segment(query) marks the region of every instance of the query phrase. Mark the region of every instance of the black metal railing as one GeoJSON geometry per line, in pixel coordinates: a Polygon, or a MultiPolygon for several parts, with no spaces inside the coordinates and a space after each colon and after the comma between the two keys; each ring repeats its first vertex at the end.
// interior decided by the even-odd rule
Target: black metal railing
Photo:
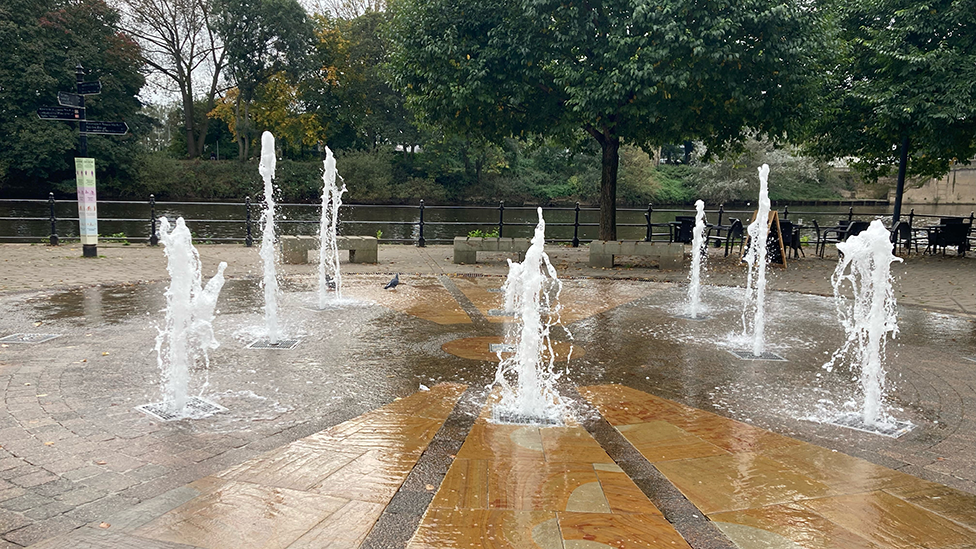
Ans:
{"type": "MultiPolygon", "coordinates": [[[[507,234],[506,228],[533,227],[538,223],[526,212],[535,210],[537,206],[506,206],[503,200],[496,206],[466,206],[428,205],[421,199],[418,205],[343,204],[342,209],[348,212],[340,224],[350,226],[412,227],[411,236],[380,238],[385,243],[411,243],[421,247],[430,243],[451,242],[455,236],[464,236],[468,231],[441,231],[442,237],[430,238],[426,229],[433,227],[491,227],[500,238],[507,234]],[[434,221],[429,219],[428,211],[464,210],[468,213],[497,211],[497,222],[472,219],[434,221]],[[365,219],[355,215],[356,209],[373,208],[385,211],[400,211],[400,219],[365,219]]],[[[157,246],[159,209],[172,210],[187,207],[212,208],[223,207],[230,217],[184,217],[188,225],[204,232],[208,226],[240,225],[239,229],[195,234],[196,240],[218,242],[242,242],[247,246],[253,246],[254,234],[261,231],[255,220],[251,198],[246,196],[243,202],[157,202],[152,194],[147,201],[99,201],[100,207],[117,206],[127,212],[149,209],[144,218],[99,216],[100,227],[134,223],[145,228],[132,234],[118,233],[99,236],[104,241],[146,242],[157,246]]],[[[65,215],[65,210],[76,204],[76,200],[56,200],[52,192],[47,199],[0,199],[0,208],[8,207],[1,212],[17,214],[0,216],[0,241],[38,242],[45,240],[52,245],[79,238],[72,231],[71,223],[77,228],[78,215],[65,215]],[[44,230],[37,222],[49,223],[49,235],[35,234],[44,230]],[[13,206],[24,206],[24,211],[6,211],[18,209],[13,206]],[[12,226],[14,234],[4,234],[12,226]]],[[[645,241],[670,239],[672,233],[663,231],[678,214],[695,214],[691,208],[655,208],[649,204],[646,209],[618,208],[618,212],[628,213],[631,218],[645,217],[643,223],[617,222],[617,228],[641,228],[645,241]]],[[[571,218],[573,222],[547,221],[547,227],[572,227],[572,237],[548,238],[550,242],[568,243],[575,247],[592,240],[584,237],[583,232],[598,227],[600,223],[582,221],[581,214],[598,217],[599,208],[582,206],[578,202],[572,207],[543,207],[544,213],[565,212],[555,218],[571,218]]],[[[780,217],[784,220],[806,216],[817,218],[845,217],[849,222],[857,215],[854,206],[833,211],[791,210],[787,203],[782,207],[780,217]]],[[[706,209],[706,216],[720,226],[736,215],[745,225],[751,220],[755,210],[729,209],[720,204],[717,209],[706,209]]],[[[288,227],[319,224],[318,220],[302,216],[295,220],[285,216],[275,221],[285,234],[289,233],[288,227]]],[[[912,208],[907,217],[912,226],[919,221],[939,220],[947,215],[919,214],[912,208]]],[[[286,204],[277,207],[303,210],[320,209],[320,204],[286,204]]],[[[861,213],[885,219],[890,223],[891,213],[861,213]]],[[[970,223],[976,216],[976,212],[969,212],[970,223]]]]}

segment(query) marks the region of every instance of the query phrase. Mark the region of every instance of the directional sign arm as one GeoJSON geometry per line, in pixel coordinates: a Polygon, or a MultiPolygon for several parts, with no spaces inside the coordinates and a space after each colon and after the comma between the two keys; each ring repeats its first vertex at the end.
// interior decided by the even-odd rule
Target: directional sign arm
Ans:
{"type": "Polygon", "coordinates": [[[110,122],[86,120],[86,129],[80,133],[91,135],[125,135],[128,131],[128,127],[126,123],[122,122],[110,122]]]}

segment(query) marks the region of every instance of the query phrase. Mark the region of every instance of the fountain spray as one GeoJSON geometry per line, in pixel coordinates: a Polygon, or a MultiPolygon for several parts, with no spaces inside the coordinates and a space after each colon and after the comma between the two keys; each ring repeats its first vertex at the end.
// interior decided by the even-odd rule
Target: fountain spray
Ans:
{"type": "Polygon", "coordinates": [[[499,351],[500,360],[494,383],[501,387],[501,400],[494,406],[493,417],[497,420],[512,422],[528,422],[561,423],[567,407],[554,386],[561,375],[554,370],[555,353],[550,337],[551,326],[559,323],[561,283],[544,250],[545,238],[545,224],[541,208],[538,208],[538,224],[522,263],[509,262],[509,275],[503,287],[505,298],[505,311],[513,311],[516,321],[510,328],[507,341],[516,352],[503,360],[499,351]]]}
{"type": "Polygon", "coordinates": [[[345,184],[339,189],[336,182],[337,177],[336,162],[332,151],[326,146],[326,158],[324,162],[322,204],[319,240],[320,246],[318,275],[319,285],[319,308],[325,308],[327,304],[327,293],[330,287],[335,291],[334,299],[335,303],[341,300],[341,275],[339,265],[339,253],[336,239],[337,235],[339,210],[342,204],[342,196],[346,191],[345,184]]]}
{"type": "Polygon", "coordinates": [[[840,258],[831,279],[839,318],[847,336],[845,343],[823,367],[830,372],[837,362],[850,354],[852,366],[860,368],[859,380],[864,396],[862,419],[865,426],[874,427],[882,418],[881,403],[885,380],[885,373],[882,363],[885,355],[886,337],[889,332],[894,338],[898,331],[895,299],[890,270],[891,263],[903,260],[892,254],[890,234],[881,221],[876,219],[863,232],[837,244],[840,258]],[[845,283],[849,283],[854,293],[853,305],[841,293],[845,283]]]}
{"type": "Polygon", "coordinates": [[[697,318],[700,307],[700,287],[701,276],[707,255],[706,241],[704,237],[705,221],[704,202],[698,199],[695,204],[696,210],[696,223],[693,232],[692,258],[688,294],[688,313],[691,318],[697,318]]]}
{"type": "Polygon", "coordinates": [[[751,306],[755,307],[754,317],[752,325],[753,333],[753,340],[752,351],[754,356],[759,357],[763,355],[765,344],[764,336],[765,322],[765,311],[764,307],[766,286],[767,244],[769,229],[768,221],[771,205],[768,195],[768,181],[769,167],[766,163],[759,168],[760,189],[759,204],[756,218],[748,227],[748,232],[750,239],[750,245],[745,257],[748,267],[746,290],[742,317],[744,333],[748,334],[747,313],[751,306]],[[755,287],[752,286],[755,275],[755,287]]]}
{"type": "Polygon", "coordinates": [[[263,282],[265,302],[265,319],[268,341],[273,345],[278,344],[280,337],[278,319],[278,283],[276,275],[275,256],[275,208],[273,180],[275,176],[276,163],[274,135],[266,131],[262,133],[259,172],[263,179],[264,185],[265,208],[261,216],[262,234],[260,253],[264,266],[264,273],[263,282]]]}
{"type": "Polygon", "coordinates": [[[208,351],[217,348],[219,344],[214,337],[212,325],[217,298],[224,283],[223,273],[227,265],[224,261],[219,264],[217,272],[203,288],[201,277],[201,264],[198,252],[192,244],[191,234],[182,217],[178,218],[171,232],[169,220],[163,216],[160,220],[159,239],[163,243],[171,281],[166,293],[165,328],[160,330],[156,340],[157,362],[162,374],[163,405],[173,414],[181,414],[188,402],[189,368],[200,359],[209,367],[208,351]]]}

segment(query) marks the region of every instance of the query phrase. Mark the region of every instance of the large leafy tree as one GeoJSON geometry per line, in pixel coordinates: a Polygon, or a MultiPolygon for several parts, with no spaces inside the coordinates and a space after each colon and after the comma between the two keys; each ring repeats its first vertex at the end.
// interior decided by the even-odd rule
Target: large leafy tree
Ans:
{"type": "Polygon", "coordinates": [[[714,152],[740,142],[749,130],[762,134],[781,135],[804,116],[820,38],[817,14],[790,0],[703,1],[697,0],[603,0],[475,0],[459,3],[448,0],[398,0],[392,3],[394,37],[398,50],[393,61],[397,82],[407,92],[409,103],[433,121],[461,132],[476,133],[494,139],[531,132],[568,137],[581,129],[599,144],[602,154],[600,238],[614,240],[617,173],[621,140],[646,147],[695,138],[703,141],[714,152]]]}
{"type": "MultiPolygon", "coordinates": [[[[5,0],[0,6],[0,80],[0,127],[4,130],[0,150],[0,188],[17,187],[16,192],[34,194],[45,193],[59,183],[75,179],[73,161],[78,141],[76,124],[39,120],[35,112],[38,107],[57,105],[57,91],[75,91],[75,66],[80,64],[88,70],[87,79],[102,81],[102,94],[88,97],[86,104],[88,119],[126,121],[134,131],[145,125],[145,120],[136,114],[141,105],[135,97],[144,83],[139,46],[129,37],[116,30],[119,19],[118,14],[101,0],[5,0]]],[[[100,177],[118,181],[131,175],[138,139],[132,134],[122,137],[89,137],[89,154],[96,158],[100,177]]]]}
{"type": "Polygon", "coordinates": [[[274,75],[282,73],[295,77],[306,69],[304,62],[312,47],[313,39],[312,27],[304,9],[296,0],[213,0],[214,25],[224,46],[228,72],[236,84],[235,109],[235,126],[241,160],[248,159],[250,143],[253,137],[254,123],[249,110],[261,87],[274,75]]]}
{"type": "Polygon", "coordinates": [[[909,0],[837,0],[830,5],[836,32],[838,54],[831,71],[825,96],[828,100],[821,116],[815,119],[810,144],[814,151],[827,157],[851,157],[854,167],[871,179],[886,175],[898,165],[898,189],[894,216],[900,215],[901,193],[906,175],[938,177],[947,173],[953,161],[969,163],[976,153],[976,3],[972,0],[936,0],[924,2],[909,0]]]}
{"type": "Polygon", "coordinates": [[[206,113],[213,109],[220,90],[220,75],[223,68],[225,55],[214,30],[209,0],[117,0],[127,14],[122,23],[128,33],[139,41],[146,65],[163,78],[165,87],[172,87],[180,98],[186,135],[186,154],[189,159],[203,155],[209,124],[206,113]],[[203,110],[196,108],[199,101],[203,101],[203,110]]]}

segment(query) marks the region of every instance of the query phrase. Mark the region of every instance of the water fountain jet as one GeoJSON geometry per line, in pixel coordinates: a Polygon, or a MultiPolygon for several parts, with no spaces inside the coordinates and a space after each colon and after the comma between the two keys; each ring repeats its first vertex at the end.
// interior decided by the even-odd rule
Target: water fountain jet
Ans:
{"type": "Polygon", "coordinates": [[[560,323],[560,310],[559,297],[562,285],[544,249],[545,239],[545,222],[540,208],[538,208],[538,224],[522,263],[509,261],[509,275],[503,287],[505,298],[504,310],[513,312],[515,319],[506,339],[507,349],[515,351],[502,359],[502,350],[498,351],[499,363],[494,382],[500,389],[500,399],[493,408],[493,419],[499,422],[512,423],[561,424],[569,408],[556,389],[556,383],[561,374],[554,369],[555,351],[550,337],[552,326],[560,323]]]}
{"type": "Polygon", "coordinates": [[[191,234],[182,217],[177,219],[171,231],[168,219],[163,216],[160,220],[159,237],[164,246],[171,281],[165,295],[167,304],[165,311],[164,329],[159,330],[155,347],[158,365],[162,375],[163,403],[155,405],[173,418],[185,417],[188,402],[189,370],[196,363],[201,361],[209,368],[209,351],[220,346],[214,337],[212,325],[217,298],[224,283],[223,272],[228,264],[221,262],[215,275],[203,287],[199,254],[192,244],[191,234]]]}
{"type": "Polygon", "coordinates": [[[767,242],[769,230],[768,220],[771,204],[768,195],[768,183],[769,165],[763,164],[759,169],[760,188],[759,205],[756,218],[748,227],[750,244],[744,260],[748,263],[748,269],[742,318],[744,334],[749,335],[748,311],[754,309],[752,324],[752,346],[751,350],[753,357],[762,357],[765,349],[765,303],[767,256],[767,242]],[[755,286],[752,285],[755,278],[755,286]]]}
{"type": "Polygon", "coordinates": [[[888,231],[880,220],[874,220],[866,230],[837,245],[840,258],[831,278],[838,317],[848,337],[823,368],[831,372],[837,363],[849,359],[852,370],[856,370],[863,396],[863,405],[859,414],[842,416],[833,422],[846,426],[893,436],[906,432],[912,425],[891,419],[883,412],[883,402],[885,379],[884,361],[887,336],[895,337],[898,331],[895,299],[889,265],[903,260],[893,255],[888,231]],[[853,304],[843,294],[843,288],[848,283],[854,294],[853,304]]]}
{"type": "Polygon", "coordinates": [[[328,301],[328,290],[334,290],[333,302],[338,302],[342,299],[341,290],[341,274],[339,264],[339,252],[336,240],[337,236],[339,210],[342,204],[342,196],[346,191],[345,184],[339,189],[336,182],[337,175],[335,158],[330,148],[326,147],[326,157],[324,161],[322,206],[319,236],[319,256],[318,279],[319,283],[318,304],[320,309],[326,308],[328,301]]]}
{"type": "Polygon", "coordinates": [[[687,314],[692,319],[697,319],[701,308],[700,298],[701,276],[707,256],[707,250],[704,236],[705,220],[704,203],[701,199],[695,202],[696,212],[696,221],[693,233],[692,258],[688,294],[688,305],[687,314]]]}
{"type": "Polygon", "coordinates": [[[265,208],[261,215],[262,237],[260,251],[260,256],[263,261],[263,283],[265,303],[264,312],[268,343],[273,346],[280,343],[280,332],[278,316],[278,283],[276,274],[275,255],[275,206],[273,180],[275,176],[276,164],[274,135],[266,131],[262,134],[261,142],[262,146],[260,157],[259,172],[263,179],[264,185],[265,208]]]}

